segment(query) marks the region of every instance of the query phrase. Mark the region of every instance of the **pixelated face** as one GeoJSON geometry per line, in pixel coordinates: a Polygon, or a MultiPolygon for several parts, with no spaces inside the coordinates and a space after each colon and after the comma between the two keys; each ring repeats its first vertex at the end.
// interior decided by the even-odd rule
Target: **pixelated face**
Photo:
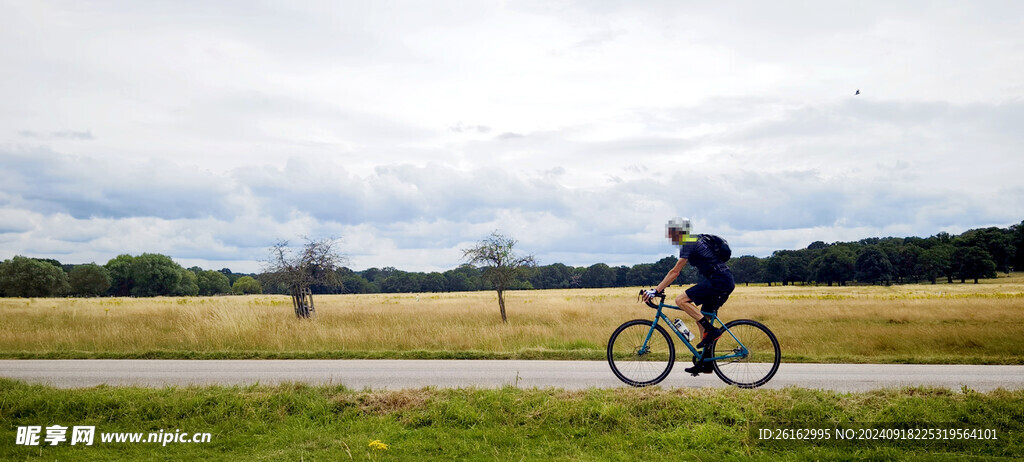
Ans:
{"type": "Polygon", "coordinates": [[[682,230],[673,228],[669,228],[667,231],[667,236],[673,244],[680,244],[683,240],[686,235],[682,230]]]}

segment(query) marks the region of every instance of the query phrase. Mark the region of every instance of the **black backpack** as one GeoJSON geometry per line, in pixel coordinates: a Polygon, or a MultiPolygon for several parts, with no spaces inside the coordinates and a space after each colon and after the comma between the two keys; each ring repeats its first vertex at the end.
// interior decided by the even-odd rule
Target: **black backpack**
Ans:
{"type": "Polygon", "coordinates": [[[726,240],[716,235],[706,234],[702,234],[701,237],[705,242],[705,243],[711,251],[722,263],[726,263],[731,257],[731,248],[726,240]]]}

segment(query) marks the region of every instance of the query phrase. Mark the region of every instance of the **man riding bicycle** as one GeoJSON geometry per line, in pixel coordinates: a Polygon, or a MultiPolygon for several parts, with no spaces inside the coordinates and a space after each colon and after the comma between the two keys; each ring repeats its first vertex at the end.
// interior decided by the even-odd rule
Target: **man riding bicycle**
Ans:
{"type": "MultiPolygon", "coordinates": [[[[699,283],[689,288],[675,299],[676,304],[698,323],[702,337],[696,348],[704,348],[714,342],[724,331],[713,326],[710,319],[702,314],[701,310],[708,312],[716,312],[723,305],[735,288],[734,278],[730,270],[721,256],[721,252],[716,252],[716,240],[725,242],[719,238],[704,234],[693,236],[690,220],[685,218],[672,218],[667,225],[667,236],[673,244],[681,246],[678,261],[656,288],[644,292],[644,301],[663,294],[688,263],[695,267],[705,279],[699,283]]],[[[684,369],[690,374],[713,373],[713,366],[702,358],[694,367],[684,369]]]]}

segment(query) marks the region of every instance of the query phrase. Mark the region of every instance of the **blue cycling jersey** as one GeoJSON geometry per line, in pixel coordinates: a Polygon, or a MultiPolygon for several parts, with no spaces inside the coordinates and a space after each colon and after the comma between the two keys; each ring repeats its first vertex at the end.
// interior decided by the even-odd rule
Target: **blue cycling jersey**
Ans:
{"type": "Polygon", "coordinates": [[[687,263],[695,267],[702,276],[709,279],[713,276],[723,274],[729,272],[729,268],[715,256],[711,249],[707,244],[704,235],[699,235],[694,239],[688,239],[680,248],[679,258],[683,258],[687,259],[687,263]]]}

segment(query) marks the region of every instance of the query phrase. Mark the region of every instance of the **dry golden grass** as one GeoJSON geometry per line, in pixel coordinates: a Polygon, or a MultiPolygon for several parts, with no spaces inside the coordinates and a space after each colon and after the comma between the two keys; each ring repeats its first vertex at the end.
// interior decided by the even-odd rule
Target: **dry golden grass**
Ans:
{"type": "MultiPolygon", "coordinates": [[[[10,357],[440,357],[601,358],[610,333],[625,320],[653,317],[653,311],[636,301],[637,288],[523,291],[507,293],[509,324],[501,324],[494,292],[439,294],[391,294],[316,296],[318,318],[314,321],[295,319],[289,298],[282,296],[249,296],[204,298],[0,299],[0,355],[10,357]]],[[[721,312],[725,319],[750,318],[765,323],[778,335],[786,361],[1024,363],[1024,274],[979,284],[908,285],[888,287],[739,287],[721,312]]],[[[670,295],[677,294],[682,288],[672,287],[670,295]]]]}

